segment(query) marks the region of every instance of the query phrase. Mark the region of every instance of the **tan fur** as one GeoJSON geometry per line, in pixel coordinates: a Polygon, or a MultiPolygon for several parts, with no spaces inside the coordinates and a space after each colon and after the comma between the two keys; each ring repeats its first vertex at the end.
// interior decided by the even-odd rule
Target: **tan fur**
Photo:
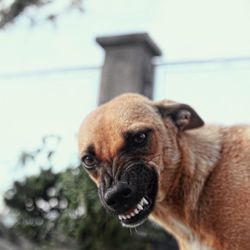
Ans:
{"type": "MultiPolygon", "coordinates": [[[[133,127],[138,129],[145,126],[154,128],[150,152],[146,159],[154,165],[159,177],[159,189],[155,208],[150,217],[175,236],[179,243],[181,250],[250,250],[250,127],[244,126],[223,127],[206,125],[201,128],[185,131],[179,131],[169,117],[162,120],[156,111],[158,105],[173,105],[174,101],[153,102],[144,97],[134,94],[126,94],[116,98],[92,112],[84,121],[79,132],[79,151],[82,156],[88,144],[94,144],[99,158],[103,161],[111,162],[124,143],[122,134],[133,127]]],[[[99,174],[95,171],[91,176],[98,186],[99,180],[99,174]]]]}

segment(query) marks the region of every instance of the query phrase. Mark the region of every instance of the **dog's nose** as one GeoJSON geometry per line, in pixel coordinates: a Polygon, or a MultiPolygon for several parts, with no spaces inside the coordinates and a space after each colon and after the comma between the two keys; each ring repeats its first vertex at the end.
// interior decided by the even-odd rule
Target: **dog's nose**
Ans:
{"type": "Polygon", "coordinates": [[[133,188],[127,184],[123,182],[119,182],[109,189],[107,191],[104,196],[104,199],[107,205],[112,208],[115,209],[121,208],[129,202],[133,196],[134,192],[133,188]]]}

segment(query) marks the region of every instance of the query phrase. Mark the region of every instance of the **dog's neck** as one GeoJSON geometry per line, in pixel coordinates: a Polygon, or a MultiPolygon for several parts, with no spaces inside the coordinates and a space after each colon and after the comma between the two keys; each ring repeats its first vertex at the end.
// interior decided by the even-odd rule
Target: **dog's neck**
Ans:
{"type": "Polygon", "coordinates": [[[155,210],[153,214],[153,219],[157,221],[176,236],[182,238],[186,237],[180,227],[178,228],[174,222],[179,221],[182,225],[193,230],[197,229],[199,226],[199,200],[204,190],[206,180],[218,161],[220,156],[221,142],[219,134],[219,128],[213,127],[206,127],[192,131],[179,133],[179,140],[180,160],[177,166],[173,167],[169,170],[167,165],[164,173],[171,178],[168,182],[172,184],[166,190],[166,195],[161,201],[157,203],[155,210]]]}

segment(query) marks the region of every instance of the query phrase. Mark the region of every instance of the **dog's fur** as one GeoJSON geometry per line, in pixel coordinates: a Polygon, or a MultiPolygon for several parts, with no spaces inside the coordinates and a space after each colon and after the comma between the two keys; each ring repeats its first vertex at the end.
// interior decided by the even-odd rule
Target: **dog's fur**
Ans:
{"type": "MultiPolygon", "coordinates": [[[[162,225],[165,229],[176,237],[181,250],[250,250],[250,126],[236,126],[228,127],[203,125],[202,121],[195,111],[187,105],[180,105],[170,101],[153,102],[142,96],[135,94],[124,94],[101,106],[91,113],[82,123],[79,133],[79,151],[82,156],[90,143],[95,149],[95,154],[102,162],[110,162],[110,167],[119,168],[119,165],[112,164],[113,160],[119,153],[124,144],[123,134],[129,129],[150,126],[153,130],[149,152],[143,156],[154,168],[158,176],[158,190],[154,208],[150,215],[151,219],[162,225]]],[[[103,181],[100,170],[88,173],[99,187],[103,181]]]]}

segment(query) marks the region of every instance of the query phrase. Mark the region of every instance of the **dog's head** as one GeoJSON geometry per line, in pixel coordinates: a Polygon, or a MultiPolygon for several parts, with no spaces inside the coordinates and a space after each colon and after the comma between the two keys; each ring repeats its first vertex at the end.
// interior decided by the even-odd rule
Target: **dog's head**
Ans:
{"type": "Polygon", "coordinates": [[[161,200],[164,196],[164,190],[169,183],[165,183],[166,166],[176,166],[180,160],[180,156],[178,148],[177,136],[180,131],[199,127],[203,125],[203,121],[190,106],[169,101],[153,102],[143,96],[136,94],[124,94],[99,107],[94,111],[88,115],[81,125],[78,137],[79,141],[79,151],[83,165],[98,187],[100,199],[105,208],[110,212],[119,218],[124,226],[132,227],[141,224],[148,216],[153,211],[156,200],[161,200]]]}

